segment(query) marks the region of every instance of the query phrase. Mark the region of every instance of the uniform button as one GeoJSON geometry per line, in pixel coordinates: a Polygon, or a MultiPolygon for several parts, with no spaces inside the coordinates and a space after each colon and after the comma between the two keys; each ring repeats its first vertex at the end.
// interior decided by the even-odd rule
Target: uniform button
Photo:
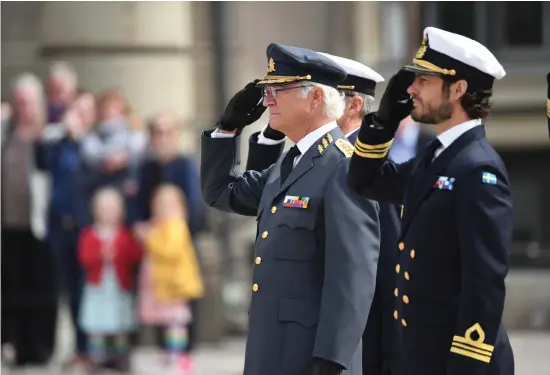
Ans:
{"type": "Polygon", "coordinates": [[[413,250],[415,249],[411,250],[410,255],[411,259],[414,259],[415,257],[415,250],[413,250]]]}
{"type": "Polygon", "coordinates": [[[404,242],[399,242],[398,247],[400,251],[403,251],[405,247],[405,246],[404,242]]]}
{"type": "Polygon", "coordinates": [[[272,206],[271,211],[273,213],[275,213],[277,211],[277,207],[276,206],[272,206]]]}
{"type": "Polygon", "coordinates": [[[256,264],[260,264],[261,262],[261,257],[256,257],[255,262],[256,264]]]}
{"type": "Polygon", "coordinates": [[[260,289],[259,288],[258,284],[253,284],[252,289],[255,293],[256,292],[260,289]]]}
{"type": "Polygon", "coordinates": [[[395,317],[393,318],[397,320],[398,318],[398,314],[397,310],[394,310],[393,316],[395,317]]]}
{"type": "Polygon", "coordinates": [[[398,263],[395,268],[396,273],[399,273],[400,271],[400,266],[398,263]]]}
{"type": "Polygon", "coordinates": [[[407,322],[403,319],[401,319],[401,324],[406,327],[407,327],[407,322]]]}
{"type": "Polygon", "coordinates": [[[410,276],[408,272],[405,272],[404,276],[406,280],[409,280],[410,278],[410,276]]]}
{"type": "Polygon", "coordinates": [[[409,302],[409,297],[405,295],[404,294],[403,298],[402,298],[404,303],[408,304],[409,302]]]}
{"type": "Polygon", "coordinates": [[[398,296],[398,288],[395,288],[394,291],[395,298],[396,297],[398,296]]]}
{"type": "Polygon", "coordinates": [[[268,232],[266,231],[265,230],[262,234],[262,238],[264,239],[268,237],[268,232]]]}

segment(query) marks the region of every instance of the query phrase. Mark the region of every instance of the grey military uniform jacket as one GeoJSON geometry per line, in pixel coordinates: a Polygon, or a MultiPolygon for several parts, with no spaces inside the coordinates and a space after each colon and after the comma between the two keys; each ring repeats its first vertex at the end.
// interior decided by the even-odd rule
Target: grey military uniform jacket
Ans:
{"type": "Polygon", "coordinates": [[[360,375],[362,350],[361,340],[374,294],[380,238],[377,203],[361,197],[347,187],[346,176],[352,147],[339,129],[335,128],[326,134],[303,155],[281,187],[280,167],[284,154],[274,165],[263,171],[248,171],[240,175],[236,173],[238,136],[234,138],[210,138],[210,131],[202,135],[201,181],[203,198],[209,205],[219,210],[257,217],[257,231],[248,334],[246,349],[244,375],[311,375],[314,357],[336,362],[345,368],[344,374],[360,375]]]}

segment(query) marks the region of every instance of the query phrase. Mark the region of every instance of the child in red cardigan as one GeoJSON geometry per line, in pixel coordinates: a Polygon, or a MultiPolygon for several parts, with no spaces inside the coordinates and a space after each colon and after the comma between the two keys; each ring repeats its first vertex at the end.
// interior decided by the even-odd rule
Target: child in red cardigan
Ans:
{"type": "Polygon", "coordinates": [[[134,304],[130,290],[133,283],[133,267],[140,260],[141,254],[140,247],[127,229],[123,227],[124,206],[121,194],[114,188],[103,188],[96,193],[93,200],[94,225],[84,228],[80,235],[78,247],[79,260],[85,274],[85,285],[79,319],[82,328],[89,338],[89,356],[93,369],[103,365],[108,356],[105,341],[106,336],[114,336],[116,366],[122,371],[129,371],[128,333],[135,329],[136,319],[134,312],[134,304]]]}

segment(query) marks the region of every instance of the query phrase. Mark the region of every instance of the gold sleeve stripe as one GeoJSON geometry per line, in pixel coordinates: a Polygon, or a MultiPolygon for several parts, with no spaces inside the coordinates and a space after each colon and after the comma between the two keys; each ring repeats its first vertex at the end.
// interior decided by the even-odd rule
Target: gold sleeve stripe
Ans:
{"type": "Polygon", "coordinates": [[[356,149],[360,151],[360,152],[373,153],[379,154],[383,154],[389,151],[389,148],[377,150],[370,150],[362,148],[356,145],[355,148],[356,149]]]}
{"type": "Polygon", "coordinates": [[[547,99],[547,115],[550,119],[550,99],[547,99]]]}
{"type": "Polygon", "coordinates": [[[453,342],[452,345],[454,347],[463,349],[467,350],[483,355],[490,357],[492,356],[492,352],[490,351],[475,348],[468,345],[455,342],[453,342]]]}
{"type": "Polygon", "coordinates": [[[385,157],[387,155],[388,151],[389,150],[387,150],[382,153],[375,153],[369,152],[371,153],[359,151],[356,147],[355,152],[355,154],[361,157],[366,158],[377,159],[381,159],[385,157]]]}
{"type": "Polygon", "coordinates": [[[481,361],[486,363],[490,363],[491,358],[487,356],[479,354],[466,350],[458,348],[457,348],[453,346],[450,351],[456,354],[462,355],[467,357],[481,361]]]}
{"type": "Polygon", "coordinates": [[[466,344],[472,347],[480,349],[485,350],[492,353],[494,349],[494,346],[480,342],[474,341],[473,340],[458,336],[454,336],[453,340],[453,344],[455,342],[466,344]]]}
{"type": "Polygon", "coordinates": [[[392,139],[389,141],[382,144],[373,145],[369,145],[362,142],[358,139],[357,138],[355,145],[360,148],[366,150],[383,150],[391,147],[392,143],[393,143],[394,139],[392,139]]]}

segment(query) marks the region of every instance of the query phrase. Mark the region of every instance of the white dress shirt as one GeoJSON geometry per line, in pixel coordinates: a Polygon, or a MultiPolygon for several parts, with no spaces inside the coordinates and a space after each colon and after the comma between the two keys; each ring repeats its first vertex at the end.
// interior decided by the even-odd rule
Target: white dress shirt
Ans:
{"type": "Polygon", "coordinates": [[[453,127],[449,129],[437,136],[442,145],[437,149],[434,154],[434,158],[436,158],[457,139],[463,134],[477,126],[482,125],[482,119],[473,119],[460,124],[453,127]]]}

